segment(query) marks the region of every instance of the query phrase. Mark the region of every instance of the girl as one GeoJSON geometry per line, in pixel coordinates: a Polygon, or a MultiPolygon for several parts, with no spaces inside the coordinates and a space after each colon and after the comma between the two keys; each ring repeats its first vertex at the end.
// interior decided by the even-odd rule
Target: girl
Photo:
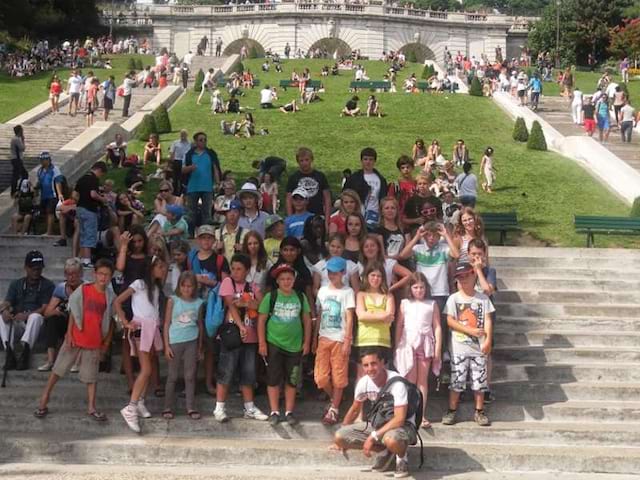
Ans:
{"type": "Polygon", "coordinates": [[[442,335],[440,321],[440,311],[435,301],[428,298],[428,283],[425,276],[419,272],[414,272],[409,279],[410,297],[401,301],[399,311],[398,320],[396,324],[395,337],[397,344],[395,354],[395,366],[398,372],[408,380],[417,385],[423,397],[423,419],[421,427],[427,429],[432,425],[426,418],[429,369],[433,370],[434,374],[439,375],[441,359],[442,335]]]}
{"type": "Polygon", "coordinates": [[[470,241],[476,238],[484,240],[488,246],[488,242],[484,238],[484,228],[482,220],[471,207],[464,207],[461,211],[458,223],[455,228],[453,240],[457,247],[460,253],[458,263],[469,263],[470,259],[468,252],[468,246],[470,241]]]}
{"type": "Polygon", "coordinates": [[[375,264],[381,267],[385,274],[385,279],[386,283],[389,287],[389,293],[402,288],[407,282],[411,273],[407,268],[399,264],[396,260],[389,258],[385,258],[382,243],[378,235],[368,234],[363,242],[358,265],[358,273],[352,275],[351,283],[356,293],[360,290],[360,284],[363,279],[361,276],[371,264],[375,264]],[[400,279],[394,283],[394,276],[400,279]]]}
{"type": "Polygon", "coordinates": [[[428,148],[427,155],[427,161],[425,165],[425,171],[427,168],[429,166],[436,161],[436,159],[442,155],[442,150],[438,140],[434,139],[431,144],[428,148]]]}
{"type": "Polygon", "coordinates": [[[400,222],[398,202],[395,198],[387,197],[381,201],[380,206],[382,219],[377,231],[381,236],[383,241],[385,256],[394,260],[405,245],[405,235],[400,226],[400,222]]]}
{"type": "Polygon", "coordinates": [[[328,253],[325,242],[326,234],[326,229],[323,217],[316,215],[308,218],[305,222],[303,230],[303,237],[301,241],[304,254],[305,263],[310,271],[313,267],[319,261],[327,257],[328,253]]]}
{"type": "MultiPolygon", "coordinates": [[[[329,235],[328,246],[328,256],[315,264],[312,269],[313,275],[314,292],[316,295],[321,286],[329,286],[329,279],[326,264],[328,260],[334,257],[341,257],[343,254],[345,246],[345,235],[342,233],[334,233],[329,235]]],[[[350,260],[346,260],[347,264],[344,281],[346,285],[350,286],[351,276],[354,273],[358,274],[358,269],[357,264],[350,260]]]]}
{"type": "Polygon", "coordinates": [[[336,212],[332,214],[329,220],[329,234],[338,232],[346,234],[346,222],[347,216],[353,213],[360,213],[362,209],[361,201],[359,195],[354,191],[350,189],[346,189],[342,191],[340,199],[340,208],[336,212]]]}
{"type": "Polygon", "coordinates": [[[352,213],[347,216],[346,223],[346,235],[345,249],[343,255],[345,259],[350,260],[354,262],[358,261],[362,244],[366,235],[366,228],[364,219],[360,213],[352,213]]]}
{"type": "Polygon", "coordinates": [[[245,236],[242,245],[242,253],[248,256],[252,262],[247,277],[247,282],[254,284],[262,291],[265,290],[268,271],[274,265],[268,258],[267,252],[263,243],[262,239],[258,233],[254,231],[249,231],[245,236]]]}
{"type": "Polygon", "coordinates": [[[184,272],[188,270],[188,261],[187,263],[188,254],[191,248],[188,242],[184,240],[176,240],[170,244],[171,263],[169,265],[167,280],[165,284],[165,291],[169,297],[173,292],[177,291],[180,276],[184,272]]]}
{"type": "Polygon", "coordinates": [[[150,419],[151,415],[145,406],[144,399],[152,371],[153,352],[162,350],[163,344],[159,328],[160,324],[160,308],[163,295],[162,289],[167,273],[167,262],[159,257],[153,257],[150,263],[150,268],[146,270],[143,279],[136,280],[114,300],[114,307],[124,327],[132,353],[137,352],[140,364],[140,371],[132,389],[129,403],[120,411],[128,426],[136,433],[140,433],[139,416],[150,419]],[[131,307],[132,315],[126,316],[122,304],[131,298],[131,307]]]}
{"type": "Polygon", "coordinates": [[[610,130],[609,105],[609,101],[607,95],[603,94],[597,102],[595,107],[597,123],[599,134],[599,139],[601,143],[605,143],[608,139],[610,130]]]}
{"type": "Polygon", "coordinates": [[[260,186],[260,192],[262,196],[262,202],[263,210],[269,213],[276,213],[278,209],[278,184],[274,182],[270,173],[266,171],[263,176],[263,181],[260,186]]]}
{"type": "Polygon", "coordinates": [[[493,158],[492,160],[493,149],[489,146],[485,151],[481,163],[480,169],[484,176],[486,181],[482,185],[482,189],[488,193],[492,193],[492,186],[495,176],[495,171],[493,167],[493,158]]]}
{"type": "Polygon", "coordinates": [[[423,172],[416,176],[416,185],[415,194],[408,200],[402,213],[402,222],[406,230],[415,231],[415,229],[426,221],[441,216],[440,201],[434,197],[430,189],[431,184],[431,180],[429,176],[423,172]]]}
{"type": "Polygon", "coordinates": [[[49,97],[51,101],[52,114],[55,114],[59,112],[59,98],[62,91],[62,86],[58,76],[54,74],[50,87],[49,97]]]}
{"type": "Polygon", "coordinates": [[[133,207],[130,197],[127,193],[121,193],[117,195],[116,204],[116,211],[118,219],[118,226],[121,231],[125,231],[130,229],[132,225],[138,225],[144,221],[144,213],[133,207]]]}
{"type": "Polygon", "coordinates": [[[379,103],[375,96],[374,95],[370,95],[367,102],[367,117],[376,116],[380,119],[382,117],[382,113],[380,109],[379,103]]]}
{"type": "Polygon", "coordinates": [[[269,260],[272,264],[276,263],[278,259],[282,240],[285,238],[285,228],[283,219],[276,214],[274,214],[269,216],[265,222],[265,236],[266,238],[263,243],[269,260]]]}
{"type": "MultiPolygon", "coordinates": [[[[377,264],[373,263],[368,266],[363,275],[362,289],[357,294],[356,302],[357,330],[356,347],[379,347],[387,364],[391,359],[391,343],[390,326],[394,320],[395,304],[393,295],[389,294],[384,269],[377,264]]],[[[358,378],[362,377],[363,373],[362,367],[358,366],[358,378]]]]}
{"type": "Polygon", "coordinates": [[[160,166],[162,149],[159,143],[159,139],[157,134],[151,134],[147,143],[144,148],[143,164],[146,165],[147,163],[155,160],[156,164],[160,166]]]}
{"type": "Polygon", "coordinates": [[[212,94],[211,104],[211,108],[214,115],[220,113],[224,113],[224,104],[222,99],[220,90],[216,89],[212,94]]]}
{"type": "Polygon", "coordinates": [[[414,164],[419,165],[424,165],[426,161],[427,151],[425,147],[424,140],[420,138],[416,140],[412,149],[412,157],[414,164]]]}
{"type": "Polygon", "coordinates": [[[189,271],[185,271],[180,274],[174,295],[169,298],[166,306],[163,333],[164,345],[164,353],[169,366],[165,390],[165,403],[162,415],[164,419],[173,419],[175,404],[175,386],[181,363],[183,363],[187,414],[189,418],[195,420],[200,419],[201,415],[195,408],[194,401],[198,358],[203,355],[204,328],[203,323],[204,301],[197,296],[197,281],[195,275],[189,271]]]}

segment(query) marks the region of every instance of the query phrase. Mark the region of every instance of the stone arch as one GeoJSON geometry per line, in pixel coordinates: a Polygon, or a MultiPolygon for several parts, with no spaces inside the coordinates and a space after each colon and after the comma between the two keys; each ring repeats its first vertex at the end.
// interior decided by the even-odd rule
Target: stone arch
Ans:
{"type": "Polygon", "coordinates": [[[342,39],[336,38],[331,38],[327,37],[316,41],[309,47],[309,52],[318,48],[323,50],[327,50],[329,56],[333,56],[334,52],[338,51],[337,52],[337,57],[347,57],[351,55],[352,49],[350,45],[342,39]]]}
{"type": "Polygon", "coordinates": [[[430,48],[423,44],[418,42],[413,43],[408,43],[401,47],[399,51],[405,54],[407,61],[410,61],[411,54],[415,54],[415,62],[422,63],[426,60],[436,60],[436,57],[434,53],[430,48]]]}
{"type": "Polygon", "coordinates": [[[250,58],[260,58],[265,56],[265,49],[260,43],[255,40],[248,38],[242,38],[233,41],[227,45],[223,52],[224,56],[235,54],[240,54],[240,51],[243,46],[246,46],[250,58]]]}

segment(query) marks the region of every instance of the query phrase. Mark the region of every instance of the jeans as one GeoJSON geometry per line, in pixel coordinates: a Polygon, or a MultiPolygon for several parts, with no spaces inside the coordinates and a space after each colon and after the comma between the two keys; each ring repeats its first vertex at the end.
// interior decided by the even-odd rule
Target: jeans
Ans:
{"type": "Polygon", "coordinates": [[[621,132],[622,142],[624,142],[631,143],[633,128],[633,121],[625,121],[621,122],[621,132]]]}
{"type": "Polygon", "coordinates": [[[193,225],[211,224],[211,214],[213,197],[213,193],[210,191],[208,192],[191,192],[187,194],[188,204],[189,222],[193,225]],[[198,209],[200,209],[200,221],[197,223],[198,213],[198,209]],[[202,201],[202,205],[200,207],[198,201],[202,201]]]}
{"type": "Polygon", "coordinates": [[[98,215],[97,213],[79,206],[77,209],[77,217],[79,221],[80,229],[79,241],[81,248],[95,248],[97,244],[98,230],[98,215]]]}
{"type": "Polygon", "coordinates": [[[123,105],[122,116],[124,117],[128,117],[129,115],[129,109],[131,101],[131,94],[123,97],[123,105]]]}

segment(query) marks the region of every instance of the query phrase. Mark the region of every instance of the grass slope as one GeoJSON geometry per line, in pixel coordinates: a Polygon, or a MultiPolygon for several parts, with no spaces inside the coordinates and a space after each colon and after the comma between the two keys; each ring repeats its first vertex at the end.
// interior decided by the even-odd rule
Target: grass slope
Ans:
{"type": "MultiPolygon", "coordinates": [[[[276,110],[253,110],[257,128],[268,128],[270,135],[244,139],[223,136],[218,125],[222,119],[231,120],[238,117],[234,115],[211,115],[207,101],[200,106],[195,106],[195,95],[191,89],[170,112],[174,132],[160,137],[166,152],[180,129],[185,128],[192,134],[200,129],[208,133],[210,146],[218,152],[223,168],[234,172],[239,183],[252,173],[251,161],[270,155],[281,156],[289,161],[289,171],[295,169],[294,152],[300,145],[313,148],[317,167],[328,176],[334,197],[339,193],[342,169],[359,169],[359,151],[370,145],[378,151],[378,168],[390,181],[398,178],[395,163],[400,154],[410,154],[415,138],[439,139],[446,157],[451,159],[451,149],[457,138],[464,138],[471,150],[476,175],[483,150],[488,146],[493,146],[497,178],[494,195],[480,194],[478,208],[482,211],[516,211],[524,229],[537,239],[549,244],[564,246],[584,246],[584,236],[574,234],[573,214],[628,215],[629,209],[578,165],[562,156],[548,152],[532,152],[511,139],[513,122],[488,99],[458,95],[443,95],[391,93],[378,94],[385,118],[339,118],[339,112],[350,95],[347,90],[351,77],[350,72],[342,72],[341,76],[325,79],[326,92],[321,102],[306,106],[297,114],[283,114],[276,110]]],[[[278,83],[280,79],[289,78],[291,71],[309,67],[314,78],[318,78],[324,60],[301,60],[284,63],[284,73],[259,74],[261,85],[278,83]]],[[[381,79],[385,68],[383,62],[365,62],[370,78],[381,79]]],[[[259,87],[241,97],[241,106],[259,107],[259,87]]],[[[628,239],[598,237],[598,245],[628,245],[628,239]]],[[[297,90],[279,91],[282,105],[298,95],[297,90]]],[[[421,65],[412,65],[399,74],[401,80],[413,72],[420,75],[421,65]]],[[[260,60],[250,60],[244,65],[257,73],[260,69],[260,60]]],[[[142,143],[132,142],[132,151],[142,152],[142,143]]],[[[366,105],[367,92],[360,92],[361,106],[366,105]]]]}

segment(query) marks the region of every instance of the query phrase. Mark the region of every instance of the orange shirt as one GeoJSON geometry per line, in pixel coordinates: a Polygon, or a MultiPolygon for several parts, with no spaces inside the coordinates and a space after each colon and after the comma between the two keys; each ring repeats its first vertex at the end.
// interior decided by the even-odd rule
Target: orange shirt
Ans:
{"type": "Polygon", "coordinates": [[[83,297],[83,329],[79,330],[74,322],[72,326],[72,336],[75,343],[78,347],[89,349],[96,349],[100,348],[102,341],[102,333],[101,329],[103,317],[106,307],[106,294],[97,290],[93,284],[86,284],[81,286],[83,297]]]}

